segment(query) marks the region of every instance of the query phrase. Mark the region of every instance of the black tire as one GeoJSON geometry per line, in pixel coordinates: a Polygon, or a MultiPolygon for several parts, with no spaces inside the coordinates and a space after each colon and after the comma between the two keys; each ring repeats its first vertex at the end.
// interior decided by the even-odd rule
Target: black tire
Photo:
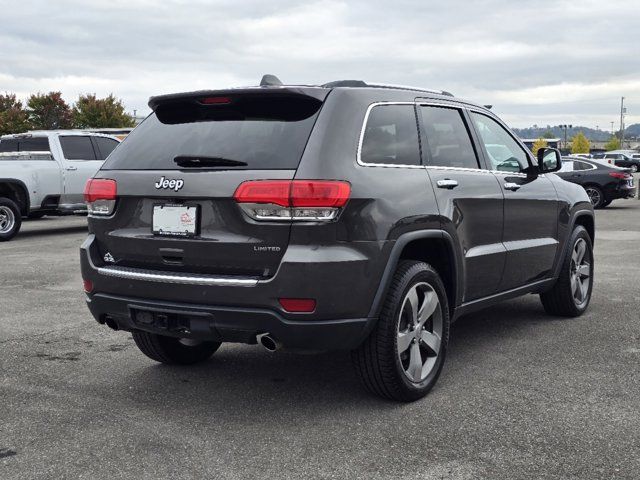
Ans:
{"type": "Polygon", "coordinates": [[[0,241],[8,241],[15,237],[19,231],[22,223],[22,218],[20,210],[18,206],[14,201],[4,197],[0,197],[0,241]]]}
{"type": "Polygon", "coordinates": [[[601,204],[600,208],[604,208],[611,204],[613,200],[606,200],[601,204]]]}
{"type": "Polygon", "coordinates": [[[134,331],[132,334],[134,340],[140,351],[153,360],[162,363],[172,365],[188,365],[202,362],[210,358],[217,350],[221,344],[217,342],[208,341],[199,343],[195,345],[188,345],[184,343],[178,338],[159,335],[141,331],[134,331]]]}
{"type": "Polygon", "coordinates": [[[585,228],[579,225],[574,228],[574,229],[568,241],[568,248],[562,263],[559,277],[553,288],[539,296],[546,312],[551,315],[570,317],[576,317],[582,315],[586,310],[590,302],[593,287],[594,271],[594,260],[592,244],[591,240],[585,228]],[[574,291],[572,285],[572,276],[575,272],[572,257],[575,248],[579,241],[584,241],[586,245],[586,251],[585,255],[590,265],[590,271],[588,283],[588,287],[586,291],[586,300],[580,303],[574,298],[574,291]]]}
{"type": "MultiPolygon", "coordinates": [[[[410,402],[424,397],[436,383],[444,363],[449,335],[450,318],[446,291],[438,273],[427,263],[416,261],[401,261],[396,271],[386,296],[377,324],[369,336],[360,347],[352,352],[352,359],[356,370],[366,389],[379,396],[397,401],[410,402]],[[414,339],[403,353],[413,355],[414,343],[418,343],[419,358],[424,358],[424,365],[420,370],[420,375],[424,375],[424,368],[430,360],[435,358],[423,379],[417,382],[410,379],[399,352],[399,335],[415,334],[418,330],[408,326],[407,334],[400,331],[406,309],[405,305],[410,291],[417,291],[417,287],[428,289],[426,295],[422,297],[423,307],[427,304],[427,295],[434,300],[433,293],[437,295],[438,305],[424,325],[431,323],[431,330],[436,333],[436,321],[440,331],[439,351],[436,355],[425,353],[422,349],[428,345],[414,339]]],[[[414,309],[409,305],[410,313],[414,309]]],[[[434,335],[426,329],[427,334],[434,335]]]]}
{"type": "Polygon", "coordinates": [[[595,185],[588,185],[584,187],[591,201],[593,208],[596,209],[601,208],[605,198],[601,188],[595,185]]]}

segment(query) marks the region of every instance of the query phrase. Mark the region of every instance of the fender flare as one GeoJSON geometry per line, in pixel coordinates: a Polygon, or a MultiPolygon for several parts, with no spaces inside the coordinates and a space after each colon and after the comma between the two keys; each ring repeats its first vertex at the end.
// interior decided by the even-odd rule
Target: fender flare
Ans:
{"type": "Polygon", "coordinates": [[[561,267],[564,259],[567,254],[569,248],[570,248],[569,244],[568,239],[575,226],[577,218],[587,216],[591,218],[594,224],[594,238],[592,239],[592,243],[595,243],[595,218],[593,210],[585,209],[575,210],[572,215],[567,225],[567,237],[562,248],[561,254],[556,260],[556,264],[554,268],[553,274],[553,278],[556,279],[559,277],[561,267]]]}
{"type": "Polygon", "coordinates": [[[24,214],[28,214],[31,208],[30,197],[30,193],[25,183],[19,179],[9,178],[0,178],[0,185],[4,184],[8,184],[16,186],[21,189],[25,197],[24,214]]]}
{"type": "Polygon", "coordinates": [[[401,235],[395,242],[393,246],[373,301],[368,317],[371,318],[377,318],[383,302],[385,294],[390,284],[399,262],[400,256],[405,246],[414,240],[429,239],[444,240],[449,252],[450,260],[453,264],[455,290],[455,304],[450,306],[453,311],[461,302],[464,291],[464,287],[463,283],[464,277],[463,266],[464,264],[460,250],[456,248],[454,241],[450,234],[443,230],[435,229],[428,229],[409,232],[401,235]]]}

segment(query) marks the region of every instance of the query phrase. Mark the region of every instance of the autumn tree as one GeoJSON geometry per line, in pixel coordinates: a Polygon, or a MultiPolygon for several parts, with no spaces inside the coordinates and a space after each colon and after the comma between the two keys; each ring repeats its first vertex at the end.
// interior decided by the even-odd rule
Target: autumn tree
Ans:
{"type": "Polygon", "coordinates": [[[615,136],[612,136],[608,142],[604,145],[605,150],[608,151],[617,150],[621,148],[620,145],[620,139],[615,136]]]}
{"type": "Polygon", "coordinates": [[[572,138],[571,147],[571,154],[585,153],[589,153],[590,149],[590,143],[581,130],[572,138]]]}
{"type": "Polygon", "coordinates": [[[533,144],[531,149],[534,155],[537,155],[538,150],[542,148],[547,148],[548,146],[548,142],[543,138],[538,138],[533,144]]]}
{"type": "Polygon", "coordinates": [[[0,134],[18,133],[22,133],[30,129],[27,113],[23,108],[22,102],[17,99],[15,94],[4,93],[6,94],[0,94],[0,134]]]}
{"type": "Polygon", "coordinates": [[[60,92],[50,92],[46,94],[37,93],[30,96],[27,102],[27,112],[32,128],[45,130],[64,129],[71,128],[73,124],[73,114],[71,109],[63,99],[60,92]]]}
{"type": "Polygon", "coordinates": [[[95,94],[80,95],[80,96],[74,107],[74,123],[77,128],[110,128],[133,127],[135,124],[133,117],[126,113],[122,101],[116,98],[111,94],[105,98],[97,98],[95,94]]]}

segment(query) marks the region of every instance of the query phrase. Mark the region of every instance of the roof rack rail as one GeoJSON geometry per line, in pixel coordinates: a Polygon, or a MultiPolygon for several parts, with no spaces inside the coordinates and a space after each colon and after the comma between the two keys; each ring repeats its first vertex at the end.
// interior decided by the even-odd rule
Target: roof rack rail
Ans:
{"type": "Polygon", "coordinates": [[[320,86],[327,88],[346,87],[359,88],[365,87],[380,88],[397,89],[408,90],[431,93],[453,97],[454,95],[448,91],[431,89],[401,85],[376,83],[367,83],[361,80],[339,80],[326,83],[320,86]]]}

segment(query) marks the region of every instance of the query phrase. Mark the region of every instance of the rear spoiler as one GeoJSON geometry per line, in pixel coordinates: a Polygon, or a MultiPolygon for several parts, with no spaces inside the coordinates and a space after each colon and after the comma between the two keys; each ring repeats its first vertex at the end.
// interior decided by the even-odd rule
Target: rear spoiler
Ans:
{"type": "Polygon", "coordinates": [[[205,90],[156,96],[150,97],[148,105],[154,112],[158,106],[176,103],[200,103],[201,99],[216,97],[259,96],[295,96],[312,98],[321,102],[323,102],[331,89],[322,87],[292,86],[270,86],[266,87],[248,87],[219,90],[205,90]]]}

